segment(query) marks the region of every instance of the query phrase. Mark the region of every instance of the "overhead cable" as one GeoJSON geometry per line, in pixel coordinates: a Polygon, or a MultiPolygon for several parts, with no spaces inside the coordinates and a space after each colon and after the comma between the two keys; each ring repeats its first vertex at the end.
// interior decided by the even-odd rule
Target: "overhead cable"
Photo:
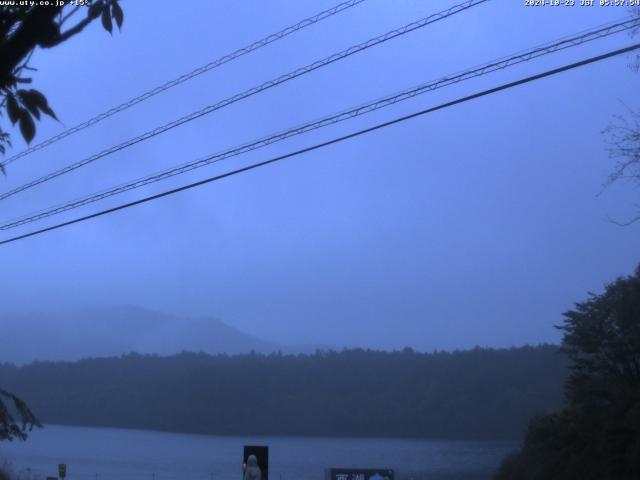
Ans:
{"type": "Polygon", "coordinates": [[[94,213],[0,241],[0,245],[11,243],[44,233],[126,209],[220,180],[229,177],[266,166],[274,163],[351,139],[393,125],[421,116],[479,98],[561,73],[570,70],[594,63],[639,49],[640,43],[630,46],[547,71],[454,100],[385,122],[327,141],[267,160],[253,164],[166,191],[94,213]]]}
{"type": "Polygon", "coordinates": [[[295,24],[290,26],[219,58],[143,93],[121,104],[103,112],[77,125],[57,134],[10,157],[0,164],[6,166],[15,161],[55,143],[62,139],[81,131],[158,94],[232,61],[286,37],[296,32],[364,2],[366,0],[349,0],[302,20],[295,24]]]}
{"type": "Polygon", "coordinates": [[[133,138],[38,178],[4,193],[0,194],[1,201],[23,191],[29,189],[75,170],[107,156],[177,127],[271,88],[291,80],[395,38],[399,37],[449,17],[490,0],[469,0],[442,11],[406,25],[322,59],[237,94],[214,104],[206,107],[133,138]]]}
{"type": "Polygon", "coordinates": [[[568,37],[507,56],[403,91],[396,94],[387,96],[329,116],[310,122],[210,155],[95,193],[52,207],[17,218],[0,225],[0,231],[8,230],[77,208],[135,189],[169,178],[288,139],[292,137],[369,113],[444,87],[510,67],[536,58],[635,28],[640,26],[640,19],[633,18],[602,26],[568,37]]]}

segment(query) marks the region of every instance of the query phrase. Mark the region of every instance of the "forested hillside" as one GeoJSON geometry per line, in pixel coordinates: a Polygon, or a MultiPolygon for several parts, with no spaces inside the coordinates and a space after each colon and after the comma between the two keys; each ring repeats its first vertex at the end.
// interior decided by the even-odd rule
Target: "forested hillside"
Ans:
{"type": "Polygon", "coordinates": [[[563,399],[562,386],[566,371],[566,360],[554,345],[509,349],[479,349],[457,352],[416,353],[409,349],[399,352],[348,350],[340,352],[319,352],[313,355],[246,355],[234,356],[187,353],[166,357],[132,354],[116,358],[88,359],[77,362],[40,362],[20,367],[9,364],[0,365],[0,383],[21,396],[44,423],[121,427],[222,434],[307,435],[498,438],[521,437],[530,417],[560,408],[563,399]]]}

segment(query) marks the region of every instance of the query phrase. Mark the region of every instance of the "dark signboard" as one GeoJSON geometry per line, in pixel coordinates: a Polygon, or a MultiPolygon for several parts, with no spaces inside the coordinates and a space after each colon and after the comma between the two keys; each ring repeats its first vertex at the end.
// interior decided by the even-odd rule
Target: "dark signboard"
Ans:
{"type": "Polygon", "coordinates": [[[328,469],[328,480],[394,480],[394,471],[390,469],[381,469],[335,468],[328,469]]]}
{"type": "Polygon", "coordinates": [[[247,464],[247,460],[250,455],[256,455],[258,465],[261,471],[261,476],[262,480],[268,480],[268,446],[244,446],[243,457],[243,469],[247,464]]]}

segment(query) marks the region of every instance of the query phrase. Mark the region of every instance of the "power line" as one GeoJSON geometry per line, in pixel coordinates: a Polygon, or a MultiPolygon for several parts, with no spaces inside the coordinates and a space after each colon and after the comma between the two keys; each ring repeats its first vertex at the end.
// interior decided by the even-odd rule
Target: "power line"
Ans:
{"type": "Polygon", "coordinates": [[[322,148],[396,124],[424,115],[518,86],[567,71],[639,49],[640,43],[633,45],[547,71],[470,95],[385,122],[324,142],[231,171],[189,184],[107,209],[88,215],[0,241],[0,245],[6,244],[109,214],[168,196],[255,169],[322,148]]]}
{"type": "Polygon", "coordinates": [[[110,148],[24,184],[0,195],[1,200],[75,170],[104,157],[124,149],[186,123],[228,106],[234,103],[333,63],[397,37],[404,35],[488,1],[490,0],[468,0],[462,3],[371,39],[308,65],[276,78],[185,116],[110,148]]]}
{"type": "Polygon", "coordinates": [[[366,0],[349,0],[300,21],[294,25],[290,26],[219,58],[141,94],[119,105],[97,115],[79,124],[41,142],[32,146],[0,163],[5,167],[16,160],[48,146],[60,140],[98,123],[116,114],[171,88],[181,84],[198,76],[286,37],[296,32],[364,2],[366,0]]]}
{"type": "Polygon", "coordinates": [[[304,133],[360,116],[434,90],[450,85],[474,78],[546,55],[618,33],[630,30],[640,25],[640,19],[634,18],[599,26],[576,35],[564,38],[477,66],[401,92],[396,94],[384,97],[338,113],[220,152],[144,177],[53,207],[23,216],[0,225],[0,231],[8,230],[99,201],[118,194],[185,173],[192,170],[255,150],[304,133]]]}

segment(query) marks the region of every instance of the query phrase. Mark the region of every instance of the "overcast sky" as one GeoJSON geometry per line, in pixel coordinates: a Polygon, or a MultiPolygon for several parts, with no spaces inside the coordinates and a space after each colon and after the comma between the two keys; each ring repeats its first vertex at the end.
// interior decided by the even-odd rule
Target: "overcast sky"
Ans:
{"type": "MultiPolygon", "coordinates": [[[[212,316],[261,337],[287,343],[317,343],[391,348],[448,349],[480,345],[503,346],[557,340],[561,313],[619,275],[630,273],[640,261],[640,223],[621,229],[606,218],[626,219],[633,214],[639,191],[628,185],[615,186],[597,196],[612,166],[601,130],[628,105],[638,107],[638,75],[628,70],[629,57],[619,57],[448,109],[286,161],[109,216],[1,247],[2,283],[0,307],[6,311],[35,307],[132,304],[179,315],[212,316]]],[[[626,9],[610,7],[525,7],[522,0],[495,0],[297,79],[171,131],[0,203],[2,221],[50,206],[391,93],[624,16],[626,9]]],[[[33,55],[34,87],[44,91],[63,124],[47,120],[38,124],[38,142],[148,89],[332,5],[337,0],[163,2],[138,0],[122,2],[126,19],[121,33],[107,34],[98,23],[60,47],[33,55]]],[[[453,1],[369,0],[356,7],[186,83],[46,149],[11,164],[0,185],[3,191],[286,72],[457,3],[453,1]]],[[[425,95],[358,119],[328,128],[37,224],[43,226],[299,148],[482,89],[633,43],[623,34],[425,95]]],[[[14,130],[14,153],[25,148],[14,130]]]]}

